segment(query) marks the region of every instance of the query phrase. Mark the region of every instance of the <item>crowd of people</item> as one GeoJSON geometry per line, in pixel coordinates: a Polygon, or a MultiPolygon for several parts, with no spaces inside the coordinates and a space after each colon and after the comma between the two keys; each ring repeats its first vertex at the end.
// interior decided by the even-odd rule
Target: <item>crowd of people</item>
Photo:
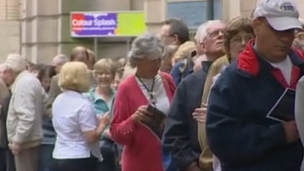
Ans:
{"type": "Polygon", "coordinates": [[[181,19],[170,19],[164,22],[158,34],[146,33],[137,37],[132,43],[131,49],[125,57],[97,59],[93,51],[81,46],[75,47],[69,55],[60,54],[54,57],[51,65],[31,63],[18,54],[9,54],[5,62],[0,65],[0,101],[1,105],[0,118],[0,171],[258,171],[304,171],[303,159],[304,123],[303,107],[304,97],[304,25],[299,16],[296,4],[290,0],[261,0],[249,18],[239,16],[228,21],[210,20],[203,23],[198,28],[193,41],[190,39],[188,27],[181,19]]]}

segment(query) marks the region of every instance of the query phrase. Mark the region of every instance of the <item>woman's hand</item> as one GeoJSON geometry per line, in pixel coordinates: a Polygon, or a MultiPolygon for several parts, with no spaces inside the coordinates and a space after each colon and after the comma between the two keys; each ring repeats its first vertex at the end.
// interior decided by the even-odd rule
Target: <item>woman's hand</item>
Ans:
{"type": "Polygon", "coordinates": [[[104,132],[105,135],[112,140],[113,140],[112,136],[109,130],[110,129],[106,129],[104,132]]]}
{"type": "Polygon", "coordinates": [[[135,113],[131,116],[134,121],[137,122],[146,122],[150,120],[153,116],[154,115],[146,110],[147,108],[147,106],[140,106],[135,113]]]}
{"type": "Polygon", "coordinates": [[[110,118],[109,113],[107,113],[99,117],[99,125],[104,125],[105,126],[109,124],[110,122],[110,118]]]}
{"type": "Polygon", "coordinates": [[[98,121],[98,126],[96,131],[97,133],[98,138],[102,133],[106,127],[110,122],[110,118],[108,113],[107,113],[103,115],[98,118],[99,122],[98,121]]]}

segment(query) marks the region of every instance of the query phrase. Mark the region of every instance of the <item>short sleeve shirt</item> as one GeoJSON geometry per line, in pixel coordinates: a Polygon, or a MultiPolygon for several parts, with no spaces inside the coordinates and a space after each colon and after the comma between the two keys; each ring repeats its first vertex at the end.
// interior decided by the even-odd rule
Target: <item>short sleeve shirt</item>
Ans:
{"type": "Polygon", "coordinates": [[[87,98],[86,98],[81,94],[77,92],[71,91],[65,91],[57,97],[54,102],[52,107],[53,113],[53,122],[54,128],[57,134],[55,146],[53,153],[53,158],[58,159],[82,158],[86,158],[90,157],[91,153],[90,145],[85,139],[82,134],[82,132],[91,131],[96,129],[97,125],[97,118],[93,107],[87,98]]]}

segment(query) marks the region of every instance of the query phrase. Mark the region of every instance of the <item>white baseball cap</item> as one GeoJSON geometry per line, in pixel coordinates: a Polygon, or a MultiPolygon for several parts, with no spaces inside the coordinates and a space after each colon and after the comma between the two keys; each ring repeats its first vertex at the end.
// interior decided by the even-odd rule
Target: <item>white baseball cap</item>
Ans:
{"type": "Polygon", "coordinates": [[[301,23],[299,20],[299,13],[296,6],[295,2],[292,0],[261,0],[259,4],[257,6],[253,14],[253,17],[256,18],[261,17],[265,17],[268,22],[272,28],[278,31],[282,31],[292,29],[298,29],[303,30],[301,23]]]}

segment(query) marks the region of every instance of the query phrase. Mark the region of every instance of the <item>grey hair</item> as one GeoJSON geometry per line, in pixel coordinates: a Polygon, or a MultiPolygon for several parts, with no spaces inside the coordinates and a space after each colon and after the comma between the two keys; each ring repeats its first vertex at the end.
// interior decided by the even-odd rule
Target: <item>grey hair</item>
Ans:
{"type": "Polygon", "coordinates": [[[3,63],[1,64],[0,65],[0,72],[4,72],[5,71],[10,70],[10,69],[7,64],[3,63]]]}
{"type": "Polygon", "coordinates": [[[208,29],[210,29],[214,24],[223,23],[224,23],[223,21],[219,20],[209,20],[199,26],[196,33],[194,38],[196,42],[201,43],[205,40],[208,35],[208,29]]]}
{"type": "Polygon", "coordinates": [[[63,54],[59,54],[57,55],[52,59],[54,60],[52,61],[59,60],[59,63],[57,64],[61,65],[66,64],[64,63],[68,62],[69,58],[65,55],[63,54]]]}
{"type": "Polygon", "coordinates": [[[127,55],[131,64],[133,65],[136,60],[141,59],[148,58],[152,60],[160,58],[163,58],[165,53],[165,48],[161,41],[161,40],[159,37],[152,33],[145,33],[145,34],[138,36],[132,43],[131,49],[127,55]]]}
{"type": "Polygon", "coordinates": [[[297,33],[293,42],[292,46],[297,49],[304,51],[304,32],[300,32],[298,33],[297,33]]]}
{"type": "Polygon", "coordinates": [[[26,59],[19,54],[9,54],[7,57],[6,61],[4,63],[8,69],[10,69],[14,72],[18,73],[23,71],[26,70],[26,59]]]}
{"type": "Polygon", "coordinates": [[[301,18],[299,18],[299,20],[304,30],[304,20],[301,18]]]}

